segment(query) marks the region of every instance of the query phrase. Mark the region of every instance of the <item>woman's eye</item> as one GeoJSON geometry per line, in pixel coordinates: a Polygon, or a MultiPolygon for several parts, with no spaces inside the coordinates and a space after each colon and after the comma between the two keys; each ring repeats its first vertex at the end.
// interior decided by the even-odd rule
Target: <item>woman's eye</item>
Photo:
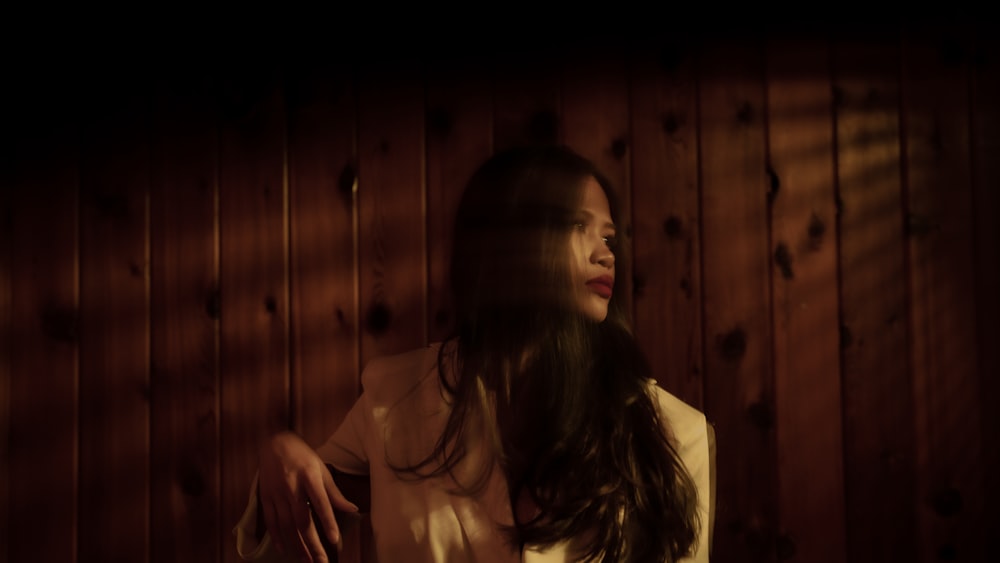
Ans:
{"type": "Polygon", "coordinates": [[[585,224],[581,222],[576,222],[573,224],[573,228],[578,231],[582,231],[581,232],[586,230],[586,224],[585,224]]]}
{"type": "Polygon", "coordinates": [[[615,235],[607,235],[602,238],[606,245],[610,248],[614,248],[617,243],[617,239],[615,235]]]}

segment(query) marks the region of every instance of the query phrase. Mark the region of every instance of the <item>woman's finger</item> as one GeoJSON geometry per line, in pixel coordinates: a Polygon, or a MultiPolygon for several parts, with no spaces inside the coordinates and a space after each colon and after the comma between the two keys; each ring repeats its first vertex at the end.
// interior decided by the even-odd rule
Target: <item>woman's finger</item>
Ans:
{"type": "MultiPolygon", "coordinates": [[[[343,512],[355,513],[359,511],[359,507],[347,499],[343,494],[330,473],[327,471],[323,473],[323,486],[326,492],[327,497],[334,508],[343,512]]],[[[331,517],[334,515],[331,512],[331,517]]]]}
{"type": "Polygon", "coordinates": [[[319,476],[315,476],[315,481],[310,482],[310,488],[313,510],[318,520],[316,524],[317,528],[321,528],[324,535],[331,545],[340,545],[341,535],[335,516],[331,498],[330,489],[337,490],[336,486],[328,471],[324,468],[319,476]]]}

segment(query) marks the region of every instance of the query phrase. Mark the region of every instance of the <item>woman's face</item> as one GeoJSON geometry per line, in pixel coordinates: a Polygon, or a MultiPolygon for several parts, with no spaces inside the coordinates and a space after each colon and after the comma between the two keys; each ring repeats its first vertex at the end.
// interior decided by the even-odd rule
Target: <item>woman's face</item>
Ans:
{"type": "Polygon", "coordinates": [[[608,199],[600,185],[595,178],[591,177],[586,180],[580,208],[577,212],[569,246],[570,264],[575,301],[583,313],[589,318],[597,322],[604,322],[608,313],[608,305],[613,291],[615,272],[614,268],[615,260],[613,251],[616,228],[612,221],[608,199]]]}

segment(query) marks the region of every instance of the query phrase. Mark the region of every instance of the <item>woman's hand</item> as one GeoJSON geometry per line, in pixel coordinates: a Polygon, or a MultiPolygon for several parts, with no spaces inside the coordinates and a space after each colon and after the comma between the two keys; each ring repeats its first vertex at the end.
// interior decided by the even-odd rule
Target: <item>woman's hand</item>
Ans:
{"type": "Polygon", "coordinates": [[[317,525],[322,526],[322,532],[331,543],[340,547],[340,534],[333,509],[351,513],[358,511],[358,507],[348,501],[335,484],[331,475],[315,451],[293,432],[282,432],[267,440],[260,449],[259,489],[264,521],[273,541],[280,552],[296,557],[303,561],[326,563],[328,558],[320,539],[317,525]],[[310,513],[310,505],[320,520],[316,524],[310,513]]]}

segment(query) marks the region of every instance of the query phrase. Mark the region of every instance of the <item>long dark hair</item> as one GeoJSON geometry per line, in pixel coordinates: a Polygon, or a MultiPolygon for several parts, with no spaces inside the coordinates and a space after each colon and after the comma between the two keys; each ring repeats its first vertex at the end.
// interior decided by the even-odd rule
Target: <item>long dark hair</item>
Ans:
{"type": "MultiPolygon", "coordinates": [[[[610,185],[593,164],[565,147],[535,147],[506,150],[493,156],[471,178],[460,201],[455,226],[450,278],[456,315],[454,331],[441,347],[437,370],[452,411],[431,455],[414,464],[395,468],[398,472],[423,478],[451,473],[466,456],[470,440],[485,440],[491,456],[473,481],[461,484],[458,493],[473,494],[483,489],[495,465],[504,471],[516,521],[507,531],[514,545],[549,545],[574,537],[577,558],[603,557],[604,561],[674,561],[688,554],[697,535],[696,490],[665,432],[650,385],[650,369],[631,332],[618,292],[610,300],[607,320],[597,323],[574,309],[567,248],[585,180],[595,178],[608,197],[612,219],[620,225],[619,206],[610,185]],[[526,497],[539,509],[535,517],[519,518],[517,506],[526,497]]],[[[616,270],[628,269],[627,247],[615,248],[616,270]]]]}

